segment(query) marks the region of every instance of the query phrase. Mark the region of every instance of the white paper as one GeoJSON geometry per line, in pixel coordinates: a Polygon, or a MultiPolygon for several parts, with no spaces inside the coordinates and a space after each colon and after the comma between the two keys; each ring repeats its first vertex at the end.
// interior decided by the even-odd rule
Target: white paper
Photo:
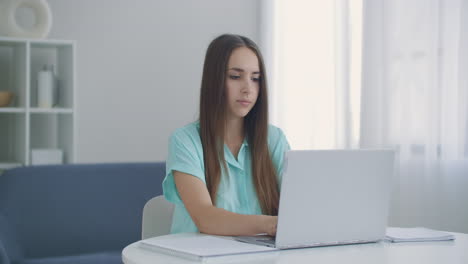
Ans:
{"type": "Polygon", "coordinates": [[[448,240],[452,240],[455,238],[452,234],[445,232],[421,227],[409,228],[388,227],[386,231],[386,238],[391,241],[396,242],[405,242],[428,241],[435,241],[448,240]]]}
{"type": "Polygon", "coordinates": [[[168,254],[175,255],[179,255],[176,253],[189,254],[199,258],[209,257],[213,257],[237,254],[271,251],[275,251],[279,249],[249,244],[229,239],[210,236],[199,236],[195,237],[191,237],[171,238],[167,239],[161,238],[152,238],[140,241],[145,248],[166,249],[168,254]]]}

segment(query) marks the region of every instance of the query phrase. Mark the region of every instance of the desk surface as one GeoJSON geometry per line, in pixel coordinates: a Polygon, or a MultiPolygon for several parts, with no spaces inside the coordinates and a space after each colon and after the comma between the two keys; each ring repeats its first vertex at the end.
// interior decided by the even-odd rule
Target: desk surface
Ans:
{"type": "MultiPolygon", "coordinates": [[[[468,234],[456,233],[452,233],[456,237],[455,241],[423,242],[415,242],[397,243],[383,242],[364,244],[337,246],[321,247],[301,249],[285,250],[263,253],[221,257],[213,261],[219,263],[229,262],[258,264],[263,263],[284,263],[288,264],[293,263],[353,263],[368,264],[382,263],[391,264],[396,263],[400,264],[404,263],[413,264],[419,263],[424,264],[439,263],[464,264],[468,263],[468,234]]],[[[138,246],[139,242],[136,242],[127,246],[122,253],[122,259],[125,264],[143,264],[166,263],[180,264],[185,263],[201,263],[196,261],[190,261],[185,259],[157,253],[152,251],[142,249],[138,246]]],[[[186,233],[164,236],[167,237],[180,237],[197,236],[202,234],[186,233]]]]}

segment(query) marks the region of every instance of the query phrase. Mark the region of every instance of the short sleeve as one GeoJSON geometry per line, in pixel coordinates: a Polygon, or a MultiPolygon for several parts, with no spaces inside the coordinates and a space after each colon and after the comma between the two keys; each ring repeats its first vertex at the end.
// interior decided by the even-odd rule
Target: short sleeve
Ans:
{"type": "Polygon", "coordinates": [[[195,141],[192,135],[186,131],[177,130],[179,131],[174,132],[169,139],[168,156],[166,163],[166,175],[162,185],[164,197],[169,201],[175,204],[183,204],[175,184],[173,173],[174,170],[189,174],[198,178],[206,184],[204,174],[201,142],[195,141]]]}
{"type": "Polygon", "coordinates": [[[290,150],[290,146],[283,132],[280,128],[274,126],[270,126],[269,137],[269,142],[270,150],[272,161],[277,171],[278,181],[281,184],[284,162],[284,158],[286,151],[290,150]]]}

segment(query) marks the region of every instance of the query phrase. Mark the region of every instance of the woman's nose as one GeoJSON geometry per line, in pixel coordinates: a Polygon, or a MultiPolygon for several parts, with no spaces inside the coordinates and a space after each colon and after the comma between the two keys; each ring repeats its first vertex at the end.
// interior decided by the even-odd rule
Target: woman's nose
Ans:
{"type": "Polygon", "coordinates": [[[253,88],[253,84],[254,85],[252,80],[248,79],[245,82],[244,80],[242,92],[247,94],[251,92],[253,88]]]}

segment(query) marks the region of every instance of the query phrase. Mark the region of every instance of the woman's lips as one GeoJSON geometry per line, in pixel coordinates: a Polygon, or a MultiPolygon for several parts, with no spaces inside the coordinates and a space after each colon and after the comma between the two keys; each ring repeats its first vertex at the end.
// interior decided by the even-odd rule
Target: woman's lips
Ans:
{"type": "Polygon", "coordinates": [[[241,104],[243,106],[248,106],[252,103],[250,101],[244,100],[237,100],[237,102],[241,104]]]}

